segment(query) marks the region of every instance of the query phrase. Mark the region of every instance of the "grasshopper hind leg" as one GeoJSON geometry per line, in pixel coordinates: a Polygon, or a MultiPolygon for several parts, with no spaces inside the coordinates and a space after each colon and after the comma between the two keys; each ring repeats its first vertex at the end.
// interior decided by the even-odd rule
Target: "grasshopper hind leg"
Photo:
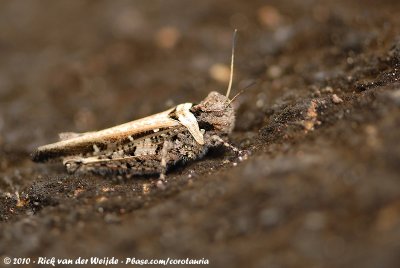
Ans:
{"type": "Polygon", "coordinates": [[[96,174],[104,176],[109,175],[122,175],[127,177],[131,177],[133,175],[145,175],[158,174],[161,172],[160,169],[159,160],[152,158],[148,156],[123,156],[115,158],[109,158],[96,156],[94,157],[80,157],[68,158],[64,159],[63,163],[69,173],[89,173],[96,174]]]}

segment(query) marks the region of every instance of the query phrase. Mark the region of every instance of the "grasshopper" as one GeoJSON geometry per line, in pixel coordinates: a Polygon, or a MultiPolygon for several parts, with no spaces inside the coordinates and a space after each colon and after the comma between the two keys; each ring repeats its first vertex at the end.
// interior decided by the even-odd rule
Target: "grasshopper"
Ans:
{"type": "Polygon", "coordinates": [[[225,96],[215,91],[210,92],[206,98],[198,104],[188,103],[180,104],[163,112],[113,127],[98,131],[82,133],[59,133],[60,141],[39,147],[32,155],[33,161],[42,162],[55,158],[61,158],[68,172],[90,172],[102,175],[112,174],[123,175],[129,177],[133,175],[160,174],[160,179],[164,179],[168,168],[179,163],[184,163],[188,161],[202,158],[211,147],[224,146],[232,150],[237,154],[241,154],[241,151],[227,142],[228,136],[233,130],[235,122],[235,113],[231,104],[237,95],[230,101],[229,96],[232,87],[236,30],[233,37],[229,85],[225,96]]]}

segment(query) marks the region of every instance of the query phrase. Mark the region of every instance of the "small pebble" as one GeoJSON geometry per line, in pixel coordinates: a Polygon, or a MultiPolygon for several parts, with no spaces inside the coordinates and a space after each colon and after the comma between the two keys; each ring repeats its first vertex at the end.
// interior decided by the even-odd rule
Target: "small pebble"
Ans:
{"type": "Polygon", "coordinates": [[[210,76],[215,80],[219,82],[224,83],[228,82],[230,77],[230,69],[227,65],[221,64],[213,64],[209,70],[209,72],[210,76]]]}
{"type": "Polygon", "coordinates": [[[241,162],[247,160],[249,155],[249,152],[245,152],[243,155],[238,157],[239,161],[241,162]]]}
{"type": "MultiPolygon", "coordinates": [[[[143,194],[148,194],[150,191],[150,185],[146,183],[142,185],[143,189],[142,187],[143,194]]],[[[158,183],[157,181],[157,185],[158,187],[158,183]]]]}
{"type": "Polygon", "coordinates": [[[264,100],[260,99],[259,98],[256,102],[257,109],[258,108],[262,108],[264,105],[264,100]]]}
{"type": "Polygon", "coordinates": [[[171,49],[175,47],[180,39],[181,35],[181,34],[177,29],[173,27],[168,26],[162,28],[157,32],[156,37],[156,42],[159,47],[166,49],[171,49]]]}
{"type": "Polygon", "coordinates": [[[366,144],[375,149],[377,149],[381,146],[381,142],[379,138],[378,128],[372,125],[368,125],[365,127],[366,139],[366,144]]]}
{"type": "Polygon", "coordinates": [[[333,88],[329,86],[326,87],[321,90],[321,91],[325,93],[333,93],[333,88]]]}
{"type": "Polygon", "coordinates": [[[274,66],[270,66],[267,70],[267,74],[270,78],[274,79],[279,78],[282,74],[282,68],[276,65],[272,65],[274,66]]]}
{"type": "Polygon", "coordinates": [[[265,5],[258,9],[257,13],[259,22],[264,26],[266,27],[275,28],[279,26],[282,23],[283,19],[281,13],[274,7],[270,5],[265,5]]]}
{"type": "Polygon", "coordinates": [[[352,57],[348,57],[346,60],[346,62],[350,65],[354,63],[354,59],[352,57]]]}
{"type": "Polygon", "coordinates": [[[344,101],[342,99],[335,94],[333,94],[332,97],[332,102],[336,104],[342,103],[344,101]]]}
{"type": "Polygon", "coordinates": [[[78,188],[74,190],[74,197],[76,197],[82,193],[83,191],[84,193],[84,189],[80,188],[78,188]]]}
{"type": "Polygon", "coordinates": [[[166,185],[162,180],[158,180],[156,184],[156,185],[158,189],[165,190],[166,189],[166,185]]]}
{"type": "Polygon", "coordinates": [[[313,97],[320,97],[321,95],[321,91],[317,89],[315,89],[312,94],[313,97]]]}
{"type": "Polygon", "coordinates": [[[96,201],[97,203],[101,203],[107,201],[107,197],[103,196],[101,196],[97,198],[96,201]]]}
{"type": "Polygon", "coordinates": [[[114,189],[108,187],[104,187],[100,190],[103,192],[107,192],[114,191],[114,189]]]}

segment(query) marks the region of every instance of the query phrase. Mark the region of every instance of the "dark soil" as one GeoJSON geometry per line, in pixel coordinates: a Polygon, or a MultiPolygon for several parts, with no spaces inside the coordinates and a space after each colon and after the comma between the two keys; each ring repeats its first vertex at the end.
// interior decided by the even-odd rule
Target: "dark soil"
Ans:
{"type": "Polygon", "coordinates": [[[150,258],[207,258],[214,267],[400,267],[400,34],[400,1],[288,1],[196,1],[9,1],[0,2],[0,256],[21,257],[51,256],[60,257],[96,256],[150,258]],[[89,131],[115,125],[158,112],[182,102],[199,102],[211,90],[225,91],[227,85],[225,72],[230,60],[231,35],[234,28],[239,28],[236,56],[235,93],[253,80],[258,83],[235,100],[237,108],[237,124],[230,141],[240,148],[252,152],[248,160],[241,162],[229,151],[215,151],[199,161],[177,168],[168,174],[166,189],[156,188],[157,176],[126,179],[88,175],[68,175],[60,163],[38,164],[31,162],[29,154],[38,146],[56,141],[57,133],[67,131],[89,131]]]}

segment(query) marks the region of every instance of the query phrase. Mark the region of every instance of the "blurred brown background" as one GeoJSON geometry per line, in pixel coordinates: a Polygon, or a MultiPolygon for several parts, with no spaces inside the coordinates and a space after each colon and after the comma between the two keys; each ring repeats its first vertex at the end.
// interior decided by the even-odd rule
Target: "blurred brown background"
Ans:
{"type": "Polygon", "coordinates": [[[63,257],[104,256],[147,258],[208,258],[213,267],[400,267],[400,184],[399,177],[400,76],[399,1],[393,1],[112,1],[0,1],[0,256],[22,257],[49,256],[63,257]],[[88,175],[68,175],[60,164],[38,165],[30,161],[29,154],[37,146],[55,141],[58,133],[65,131],[89,131],[115,125],[161,111],[183,102],[199,102],[211,90],[226,91],[228,77],[232,34],[234,28],[238,28],[234,93],[252,81],[259,82],[236,101],[237,123],[231,142],[253,153],[249,159],[241,163],[228,152],[217,151],[196,162],[169,172],[166,190],[156,188],[156,177],[130,179],[106,178],[88,175]]]}

